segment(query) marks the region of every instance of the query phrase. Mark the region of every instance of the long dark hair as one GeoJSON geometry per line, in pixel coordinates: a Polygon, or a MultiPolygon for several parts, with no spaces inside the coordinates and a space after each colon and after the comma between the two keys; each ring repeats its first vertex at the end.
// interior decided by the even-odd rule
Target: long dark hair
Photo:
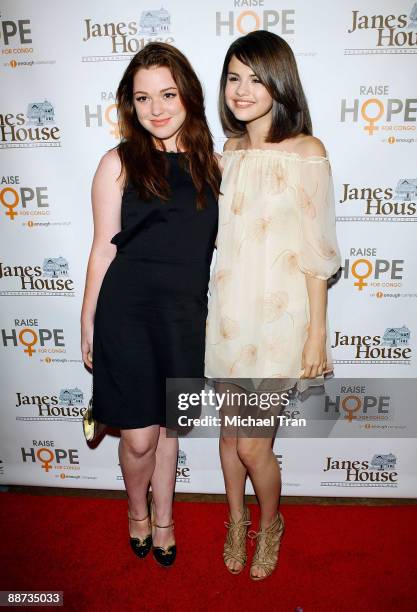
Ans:
{"type": "MultiPolygon", "coordinates": [[[[186,164],[197,191],[197,208],[204,208],[206,203],[205,193],[206,183],[218,198],[221,176],[214,153],[212,136],[206,121],[203,91],[200,83],[188,60],[178,49],[167,43],[149,43],[134,56],[126,69],[118,87],[116,97],[119,127],[122,139],[117,148],[126,182],[130,180],[141,198],[147,200],[156,197],[167,200],[171,192],[166,178],[167,169],[165,156],[158,154],[152,135],[142,126],[138,120],[133,102],[133,79],[139,69],[164,66],[168,68],[178,88],[180,98],[186,111],[186,118],[177,136],[177,145],[185,150],[186,164]]],[[[165,150],[164,142],[160,141],[161,148],[165,150]]]]}
{"type": "Polygon", "coordinates": [[[225,58],[220,82],[219,105],[219,111],[223,129],[228,136],[243,136],[246,132],[245,123],[236,119],[225,103],[225,90],[227,82],[228,66],[233,56],[252,69],[254,73],[267,90],[273,99],[271,127],[265,142],[277,143],[287,138],[303,133],[307,135],[312,135],[311,120],[307,100],[300,79],[294,54],[286,41],[277,35],[264,30],[258,30],[239,38],[232,43],[228,50],[225,58]]]}

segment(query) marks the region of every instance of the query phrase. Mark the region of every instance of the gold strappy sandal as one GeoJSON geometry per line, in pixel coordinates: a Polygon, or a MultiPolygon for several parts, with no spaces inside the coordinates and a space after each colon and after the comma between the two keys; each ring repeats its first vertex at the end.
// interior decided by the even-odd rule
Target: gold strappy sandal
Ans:
{"type": "Polygon", "coordinates": [[[225,522],[225,525],[228,529],[226,540],[224,546],[223,558],[229,572],[233,574],[240,574],[246,564],[247,557],[246,546],[247,527],[251,525],[249,509],[245,507],[240,519],[236,521],[230,518],[229,522],[225,522]],[[231,560],[235,560],[242,565],[242,569],[238,570],[233,570],[228,567],[227,562],[231,560]]]}
{"type": "Polygon", "coordinates": [[[266,578],[273,572],[277,564],[281,540],[285,526],[282,514],[279,511],[277,517],[270,526],[264,529],[257,531],[250,531],[247,536],[253,540],[257,539],[257,546],[252,560],[250,576],[252,580],[258,581],[266,578]],[[254,576],[251,571],[255,566],[264,570],[265,576],[254,576]]]}

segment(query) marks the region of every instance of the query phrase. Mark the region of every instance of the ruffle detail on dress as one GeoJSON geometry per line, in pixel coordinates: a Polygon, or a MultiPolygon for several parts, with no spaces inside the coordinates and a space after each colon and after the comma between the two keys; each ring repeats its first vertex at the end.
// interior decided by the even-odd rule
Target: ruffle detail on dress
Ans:
{"type": "Polygon", "coordinates": [[[117,246],[117,249],[120,250],[130,242],[132,238],[136,236],[141,232],[146,230],[156,223],[163,222],[167,222],[165,211],[158,209],[152,209],[139,221],[132,226],[119,232],[111,239],[111,243],[117,246]]]}

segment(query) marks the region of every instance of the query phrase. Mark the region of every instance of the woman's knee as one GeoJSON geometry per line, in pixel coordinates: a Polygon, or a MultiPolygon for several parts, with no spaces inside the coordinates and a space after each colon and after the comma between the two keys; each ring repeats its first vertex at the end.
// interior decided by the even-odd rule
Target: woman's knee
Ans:
{"type": "Polygon", "coordinates": [[[143,458],[155,454],[157,446],[158,438],[151,434],[142,430],[126,430],[121,433],[123,449],[124,451],[137,458],[143,458]]]}
{"type": "Polygon", "coordinates": [[[220,437],[220,446],[224,449],[232,449],[236,451],[237,447],[237,437],[235,433],[233,435],[230,431],[226,430],[221,432],[220,437]]]}
{"type": "Polygon", "coordinates": [[[272,452],[271,445],[271,441],[267,439],[260,440],[255,438],[238,438],[237,445],[237,452],[243,464],[248,468],[255,468],[266,460],[272,452]]]}

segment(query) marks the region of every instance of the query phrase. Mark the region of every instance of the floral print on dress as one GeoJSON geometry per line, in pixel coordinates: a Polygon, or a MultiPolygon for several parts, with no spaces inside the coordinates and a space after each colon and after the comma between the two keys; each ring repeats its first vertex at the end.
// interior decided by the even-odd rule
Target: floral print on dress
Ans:
{"type": "MultiPolygon", "coordinates": [[[[223,157],[224,170],[219,203],[219,225],[216,260],[211,282],[206,343],[206,376],[210,378],[224,378],[231,376],[249,379],[280,378],[289,377],[296,379],[302,375],[301,358],[309,323],[309,304],[306,282],[307,274],[326,280],[338,271],[341,261],[337,242],[331,170],[328,159],[320,156],[301,158],[298,154],[277,150],[228,150],[223,157]]],[[[327,361],[331,368],[332,360],[328,341],[327,361]]]]}

